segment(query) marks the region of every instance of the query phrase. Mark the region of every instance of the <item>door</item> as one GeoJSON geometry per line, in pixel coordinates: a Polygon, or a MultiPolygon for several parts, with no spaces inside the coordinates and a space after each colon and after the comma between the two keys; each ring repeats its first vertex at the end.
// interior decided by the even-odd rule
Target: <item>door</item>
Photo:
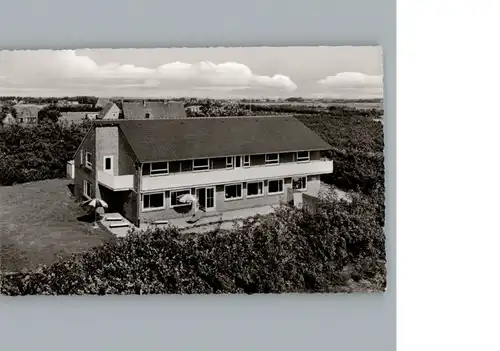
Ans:
{"type": "Polygon", "coordinates": [[[207,212],[207,211],[211,211],[215,210],[215,187],[211,187],[207,188],[200,188],[196,189],[196,195],[198,199],[199,205],[200,210],[207,212]]]}
{"type": "Polygon", "coordinates": [[[196,195],[198,199],[199,207],[200,210],[202,211],[206,211],[206,188],[198,188],[200,189],[196,189],[196,195]]]}
{"type": "Polygon", "coordinates": [[[206,211],[211,211],[215,210],[215,188],[213,187],[209,187],[211,188],[206,188],[206,205],[205,207],[206,211]]]}

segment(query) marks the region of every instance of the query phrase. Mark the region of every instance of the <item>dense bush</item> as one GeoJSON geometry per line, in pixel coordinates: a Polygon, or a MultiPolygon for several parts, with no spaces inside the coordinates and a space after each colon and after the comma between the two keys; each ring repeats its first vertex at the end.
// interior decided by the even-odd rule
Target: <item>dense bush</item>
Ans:
{"type": "Polygon", "coordinates": [[[333,116],[319,115],[300,115],[296,117],[318,134],[333,147],[326,155],[333,160],[334,173],[322,176],[322,180],[328,183],[344,189],[359,190],[366,194],[370,194],[378,183],[383,185],[385,173],[383,149],[384,145],[382,124],[359,116],[333,116]]]}
{"type": "Polygon", "coordinates": [[[343,151],[335,149],[330,151],[328,156],[333,160],[333,173],[324,175],[320,179],[326,183],[332,184],[342,189],[346,189],[360,191],[366,194],[370,194],[378,184],[384,184],[385,173],[384,170],[384,159],[383,155],[373,155],[366,153],[352,151],[343,151]]]}
{"type": "Polygon", "coordinates": [[[51,122],[56,122],[60,119],[61,115],[61,113],[60,108],[56,105],[52,104],[42,108],[38,113],[37,118],[38,123],[51,122]]]}
{"type": "Polygon", "coordinates": [[[384,146],[383,124],[356,115],[348,116],[333,116],[326,114],[317,114],[315,115],[298,115],[294,116],[304,124],[320,135],[322,138],[336,149],[343,150],[352,150],[369,153],[382,153],[384,146]]]}
{"type": "Polygon", "coordinates": [[[13,295],[46,294],[147,294],[170,293],[254,293],[383,291],[386,285],[384,236],[383,229],[383,197],[377,196],[367,197],[353,194],[353,202],[327,200],[321,201],[315,213],[287,207],[279,208],[276,213],[247,220],[242,227],[231,230],[214,230],[208,233],[192,235],[180,233],[176,228],[160,229],[150,229],[143,233],[135,232],[126,237],[84,253],[73,255],[70,259],[61,260],[50,266],[42,266],[37,271],[4,275],[1,289],[2,294],[13,295]]]}
{"type": "Polygon", "coordinates": [[[56,123],[47,122],[28,126],[16,125],[0,127],[0,185],[8,185],[55,178],[66,177],[66,162],[72,158],[89,127],[88,122],[82,124],[56,123]]]}

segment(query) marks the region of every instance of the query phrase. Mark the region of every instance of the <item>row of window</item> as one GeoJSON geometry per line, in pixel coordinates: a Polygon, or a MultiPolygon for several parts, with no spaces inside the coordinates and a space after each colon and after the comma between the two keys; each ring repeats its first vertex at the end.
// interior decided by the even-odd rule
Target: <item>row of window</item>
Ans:
{"type": "MultiPolygon", "coordinates": [[[[197,159],[190,161],[184,161],[179,164],[179,172],[188,171],[205,171],[211,169],[210,159],[207,158],[203,159],[197,159]]],[[[226,157],[226,169],[231,169],[243,167],[247,168],[251,166],[251,155],[245,155],[243,156],[234,156],[226,157]]],[[[169,162],[155,162],[150,164],[149,175],[165,175],[170,173],[169,162]]],[[[280,157],[279,153],[265,154],[265,165],[276,165],[280,163],[280,157]]],[[[310,162],[310,151],[304,151],[302,152],[295,152],[295,158],[296,162],[310,162]]]]}
{"type": "MultiPolygon", "coordinates": [[[[166,208],[165,200],[168,196],[168,192],[160,192],[158,193],[143,194],[142,199],[142,206],[143,210],[155,210],[166,208]]],[[[243,198],[243,183],[232,184],[224,185],[224,201],[238,200],[243,198]]],[[[264,181],[246,182],[246,198],[251,198],[264,196],[264,181]]],[[[284,179],[276,179],[268,181],[267,195],[278,195],[284,193],[284,179]]],[[[170,191],[170,208],[187,205],[179,200],[183,195],[192,194],[189,188],[184,190],[170,191]]],[[[215,207],[215,191],[214,187],[209,187],[205,198],[206,204],[200,204],[205,207],[215,207]]],[[[297,179],[293,180],[293,188],[296,190],[306,190],[307,184],[307,177],[302,177],[297,179]]]]}
{"type": "MultiPolygon", "coordinates": [[[[234,156],[226,157],[226,169],[231,169],[243,167],[246,168],[251,166],[251,155],[246,155],[244,156],[234,156]]],[[[210,159],[206,158],[207,159],[197,159],[190,161],[184,162],[184,171],[203,171],[211,169],[210,159]]],[[[162,175],[169,174],[169,162],[155,162],[150,164],[150,175],[162,175]]],[[[279,153],[265,154],[265,165],[276,165],[280,163],[279,153]]],[[[304,151],[302,152],[295,152],[295,158],[296,162],[310,162],[310,151],[304,151]]],[[[105,156],[103,164],[104,171],[112,171],[112,156],[105,156]]],[[[92,169],[92,154],[86,150],[84,154],[85,156],[84,163],[87,168],[92,169]]],[[[183,172],[183,163],[180,163],[180,172],[183,172]]]]}

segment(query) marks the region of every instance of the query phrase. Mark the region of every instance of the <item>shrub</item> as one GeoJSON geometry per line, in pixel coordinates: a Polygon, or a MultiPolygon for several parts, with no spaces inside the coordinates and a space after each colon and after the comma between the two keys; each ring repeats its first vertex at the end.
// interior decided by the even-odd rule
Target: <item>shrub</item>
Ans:
{"type": "Polygon", "coordinates": [[[66,162],[72,158],[90,125],[88,122],[83,124],[55,123],[47,122],[28,126],[16,125],[0,128],[0,185],[8,185],[55,178],[66,177],[66,162]]]}
{"type": "Polygon", "coordinates": [[[322,200],[314,213],[284,206],[271,215],[254,217],[245,221],[242,227],[237,227],[232,230],[216,230],[203,234],[181,234],[177,228],[149,229],[144,232],[133,232],[128,236],[103,245],[83,254],[76,254],[66,260],[61,260],[50,266],[42,266],[36,271],[4,275],[0,292],[9,295],[51,294],[106,294],[215,293],[348,292],[385,289],[385,253],[383,227],[380,222],[380,204],[375,204],[380,198],[353,195],[353,202],[322,200]]]}
{"type": "Polygon", "coordinates": [[[334,170],[332,174],[322,176],[323,181],[343,189],[358,190],[370,195],[378,183],[383,186],[385,173],[383,149],[384,145],[382,124],[359,116],[332,116],[325,114],[321,115],[300,115],[296,117],[318,134],[333,147],[326,155],[333,160],[334,170]]]}

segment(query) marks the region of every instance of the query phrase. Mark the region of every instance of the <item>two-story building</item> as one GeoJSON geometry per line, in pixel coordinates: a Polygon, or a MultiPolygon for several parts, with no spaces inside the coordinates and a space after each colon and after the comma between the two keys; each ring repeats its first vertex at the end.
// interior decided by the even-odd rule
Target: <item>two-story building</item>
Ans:
{"type": "Polygon", "coordinates": [[[183,103],[175,101],[157,101],[137,100],[132,101],[122,101],[123,117],[125,119],[163,119],[182,118],[186,118],[187,116],[183,103]]]}
{"type": "Polygon", "coordinates": [[[101,198],[109,204],[108,212],[119,212],[137,227],[141,222],[170,219],[185,216],[191,212],[192,204],[180,203],[179,198],[186,193],[197,196],[200,209],[204,212],[218,213],[231,210],[277,204],[285,199],[291,188],[296,194],[306,193],[318,197],[320,185],[320,175],[333,172],[333,161],[321,157],[321,152],[332,148],[315,133],[295,118],[290,116],[267,116],[263,117],[223,117],[143,120],[96,120],[75,153],[75,194],[78,199],[101,198]]]}

